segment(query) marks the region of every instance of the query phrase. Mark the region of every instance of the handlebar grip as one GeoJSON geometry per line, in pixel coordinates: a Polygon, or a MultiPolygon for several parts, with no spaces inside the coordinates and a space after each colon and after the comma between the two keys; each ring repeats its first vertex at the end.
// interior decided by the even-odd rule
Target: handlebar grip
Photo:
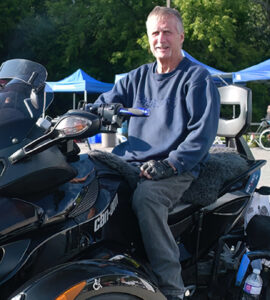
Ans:
{"type": "Polygon", "coordinates": [[[149,110],[144,108],[120,108],[118,115],[126,116],[143,117],[148,117],[150,114],[149,110]]]}

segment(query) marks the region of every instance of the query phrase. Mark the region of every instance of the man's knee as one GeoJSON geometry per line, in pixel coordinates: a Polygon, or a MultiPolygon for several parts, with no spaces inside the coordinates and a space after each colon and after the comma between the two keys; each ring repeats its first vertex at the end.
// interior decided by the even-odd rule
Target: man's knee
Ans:
{"type": "Polygon", "coordinates": [[[158,185],[157,181],[146,180],[139,184],[134,192],[132,200],[132,207],[136,214],[143,211],[149,211],[149,210],[153,211],[161,208],[162,206],[169,207],[170,203],[170,200],[164,195],[162,195],[162,192],[157,190],[158,185]]]}
{"type": "Polygon", "coordinates": [[[133,194],[132,201],[132,206],[133,210],[137,211],[139,209],[149,200],[146,199],[151,199],[152,195],[151,196],[151,191],[149,191],[150,187],[148,183],[147,182],[149,181],[145,181],[137,185],[137,187],[134,192],[133,194]]]}

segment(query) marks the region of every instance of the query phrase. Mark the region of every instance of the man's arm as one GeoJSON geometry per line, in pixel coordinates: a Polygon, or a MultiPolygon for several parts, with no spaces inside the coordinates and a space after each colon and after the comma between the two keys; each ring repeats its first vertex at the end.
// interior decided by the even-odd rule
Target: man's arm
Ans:
{"type": "Polygon", "coordinates": [[[194,84],[189,87],[186,97],[186,105],[189,115],[189,121],[187,125],[188,134],[185,140],[180,144],[176,150],[170,152],[167,161],[177,169],[178,174],[192,170],[207,154],[216,136],[220,111],[220,99],[218,91],[210,76],[203,81],[194,84]]]}
{"type": "Polygon", "coordinates": [[[126,77],[118,81],[113,87],[113,89],[107,92],[100,95],[95,102],[95,104],[114,103],[120,103],[125,107],[129,107],[128,105],[127,88],[128,78],[126,78],[128,75],[126,77]]]}

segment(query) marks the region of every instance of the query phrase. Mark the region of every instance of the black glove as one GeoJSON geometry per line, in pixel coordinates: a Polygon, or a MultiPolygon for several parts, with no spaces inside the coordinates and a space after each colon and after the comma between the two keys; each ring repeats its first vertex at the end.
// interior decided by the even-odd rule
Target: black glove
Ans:
{"type": "Polygon", "coordinates": [[[177,171],[174,170],[166,160],[161,160],[157,161],[153,160],[149,160],[151,161],[146,162],[141,166],[141,170],[145,171],[146,172],[151,176],[153,180],[157,180],[167,178],[177,174],[177,171]]]}

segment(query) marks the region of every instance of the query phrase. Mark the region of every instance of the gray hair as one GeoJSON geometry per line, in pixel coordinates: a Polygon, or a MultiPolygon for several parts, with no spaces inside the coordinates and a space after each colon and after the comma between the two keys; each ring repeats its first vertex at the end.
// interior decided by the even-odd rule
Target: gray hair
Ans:
{"type": "Polygon", "coordinates": [[[147,18],[146,25],[147,28],[147,24],[150,18],[151,17],[155,16],[156,17],[168,16],[172,16],[176,17],[177,21],[177,28],[179,33],[183,32],[184,30],[184,28],[181,15],[180,14],[176,9],[166,7],[156,6],[149,14],[147,18]]]}

